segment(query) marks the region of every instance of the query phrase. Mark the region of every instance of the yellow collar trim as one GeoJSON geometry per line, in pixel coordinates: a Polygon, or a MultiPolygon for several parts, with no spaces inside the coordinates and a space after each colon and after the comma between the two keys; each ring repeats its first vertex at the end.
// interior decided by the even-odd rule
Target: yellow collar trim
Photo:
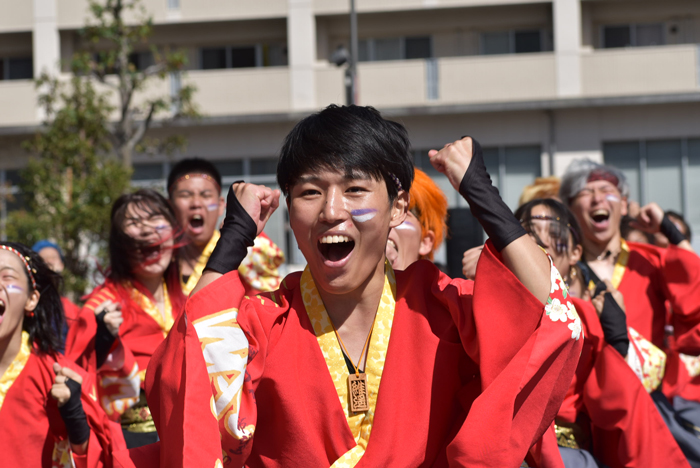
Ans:
{"type": "Polygon", "coordinates": [[[396,284],[394,272],[390,265],[386,263],[384,288],[378,309],[374,329],[370,341],[365,369],[366,374],[370,409],[365,413],[350,414],[348,396],[348,368],[331,323],[330,319],[308,268],[303,271],[300,284],[302,295],[307,314],[313,326],[318,342],[334,384],[349,427],[357,445],[340,457],[331,467],[354,467],[366,450],[369,440],[375,412],[379,388],[390,338],[395,308],[396,284]]]}
{"type": "Polygon", "coordinates": [[[155,303],[148,297],[131,285],[130,286],[132,299],[141,307],[141,309],[157,322],[163,333],[164,337],[166,337],[174,322],[174,319],[172,315],[172,308],[167,288],[164,280],[163,282],[164,310],[162,315],[161,312],[155,303]]]}
{"type": "Polygon", "coordinates": [[[621,282],[624,274],[626,270],[626,266],[628,261],[630,252],[629,247],[625,240],[621,238],[621,250],[615,265],[612,277],[611,282],[616,289],[618,289],[621,282]]]}
{"type": "Polygon", "coordinates": [[[10,388],[22,371],[28,361],[31,354],[31,347],[29,343],[29,335],[27,331],[22,331],[20,349],[17,355],[6,371],[0,378],[0,409],[2,407],[5,397],[10,388]]]}
{"type": "Polygon", "coordinates": [[[214,231],[214,234],[199,257],[191,275],[189,277],[185,284],[181,275],[180,279],[184,295],[189,295],[194,288],[201,277],[204,269],[220,237],[219,231],[214,231]]]}

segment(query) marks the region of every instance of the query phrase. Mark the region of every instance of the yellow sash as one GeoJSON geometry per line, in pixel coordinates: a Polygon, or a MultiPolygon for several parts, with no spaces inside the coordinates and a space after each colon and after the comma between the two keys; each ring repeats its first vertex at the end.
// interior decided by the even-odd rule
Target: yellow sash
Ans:
{"type": "Polygon", "coordinates": [[[309,270],[308,266],[303,272],[300,285],[307,314],[312,324],[320,347],[336,389],[346,419],[357,445],[343,455],[333,463],[332,468],[346,468],[353,467],[357,464],[367,448],[371,432],[379,388],[391,333],[395,305],[396,285],[393,269],[387,262],[385,269],[385,281],[381,299],[377,312],[375,325],[370,341],[365,369],[370,409],[365,413],[354,414],[349,411],[348,390],[348,369],[329,317],[309,270]]]}
{"type": "Polygon", "coordinates": [[[199,280],[208,261],[220,237],[219,231],[215,231],[202,253],[199,257],[191,275],[189,277],[186,283],[180,278],[182,288],[185,295],[189,295],[196,285],[199,280]]]}
{"type": "MultiPolygon", "coordinates": [[[[623,277],[626,270],[626,266],[629,258],[630,252],[629,246],[625,240],[621,238],[621,250],[616,262],[614,266],[613,274],[611,280],[611,282],[614,288],[618,289],[623,277]]],[[[592,279],[589,283],[588,287],[592,294],[596,286],[592,279]]]]}
{"type": "Polygon", "coordinates": [[[132,298],[141,308],[141,309],[157,322],[163,333],[164,337],[166,337],[174,322],[174,319],[172,315],[172,308],[167,288],[164,280],[163,284],[164,306],[164,314],[162,314],[155,303],[148,297],[131,285],[129,285],[131,292],[132,298]]]}
{"type": "Polygon", "coordinates": [[[17,355],[6,371],[0,378],[0,409],[2,407],[5,397],[10,388],[22,371],[29,359],[31,352],[31,347],[29,343],[29,335],[27,331],[22,331],[20,349],[17,355]]]}

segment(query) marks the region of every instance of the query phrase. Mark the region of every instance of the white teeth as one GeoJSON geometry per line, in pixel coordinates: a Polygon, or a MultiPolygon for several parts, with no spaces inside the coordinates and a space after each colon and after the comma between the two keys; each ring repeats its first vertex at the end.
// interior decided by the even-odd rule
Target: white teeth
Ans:
{"type": "Polygon", "coordinates": [[[200,215],[194,215],[192,219],[195,220],[200,220],[204,218],[200,215]]]}
{"type": "Polygon", "coordinates": [[[393,240],[389,239],[388,241],[388,245],[389,243],[394,249],[398,251],[398,248],[396,244],[393,240]]]}
{"type": "Polygon", "coordinates": [[[330,235],[323,237],[320,239],[320,243],[327,244],[335,243],[350,242],[350,240],[347,236],[339,235],[341,236],[335,235],[330,235]]]}
{"type": "Polygon", "coordinates": [[[609,212],[607,210],[599,209],[601,210],[597,210],[592,213],[591,216],[599,216],[597,215],[608,216],[609,214],[609,212]]]}

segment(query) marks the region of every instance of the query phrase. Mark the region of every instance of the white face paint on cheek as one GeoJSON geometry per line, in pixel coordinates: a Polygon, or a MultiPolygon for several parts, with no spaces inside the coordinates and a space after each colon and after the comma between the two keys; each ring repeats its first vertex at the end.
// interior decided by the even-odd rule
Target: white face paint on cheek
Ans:
{"type": "Polygon", "coordinates": [[[616,203],[616,202],[620,202],[620,198],[615,195],[611,194],[607,194],[609,195],[606,195],[606,200],[616,203]]]}
{"type": "Polygon", "coordinates": [[[219,206],[217,203],[207,204],[207,210],[210,211],[214,211],[218,210],[219,206]]]}
{"type": "Polygon", "coordinates": [[[409,221],[405,220],[401,225],[395,227],[394,229],[399,230],[404,230],[417,231],[416,227],[409,221]]]}
{"type": "Polygon", "coordinates": [[[352,217],[355,222],[363,223],[368,221],[374,218],[377,214],[377,210],[369,208],[367,209],[362,209],[352,210],[350,213],[352,217]]]}
{"type": "Polygon", "coordinates": [[[8,293],[20,293],[24,292],[24,289],[19,286],[12,284],[10,284],[5,287],[8,293]]]}

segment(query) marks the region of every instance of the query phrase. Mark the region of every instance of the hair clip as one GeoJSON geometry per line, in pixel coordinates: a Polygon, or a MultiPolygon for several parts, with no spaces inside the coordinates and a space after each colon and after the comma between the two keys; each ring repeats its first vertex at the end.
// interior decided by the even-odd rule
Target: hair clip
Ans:
{"type": "Polygon", "coordinates": [[[392,173],[389,173],[389,174],[395,183],[399,191],[404,189],[403,188],[402,185],[400,181],[397,176],[392,173]]]}

